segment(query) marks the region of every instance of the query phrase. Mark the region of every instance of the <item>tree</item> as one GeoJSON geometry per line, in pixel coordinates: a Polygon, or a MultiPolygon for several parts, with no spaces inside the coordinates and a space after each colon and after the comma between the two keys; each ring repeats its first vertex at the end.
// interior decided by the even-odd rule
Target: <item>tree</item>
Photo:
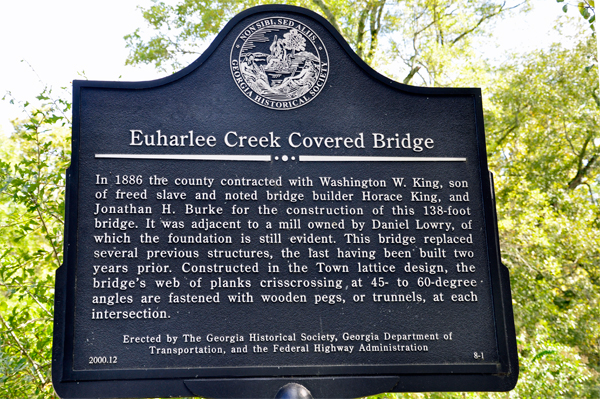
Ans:
{"type": "MultiPolygon", "coordinates": [[[[359,2],[339,0],[288,0],[283,3],[305,7],[321,14],[337,29],[364,60],[376,67],[395,60],[401,61],[401,66],[390,73],[406,83],[412,82],[415,77],[419,77],[419,83],[429,85],[447,85],[456,78],[456,70],[461,63],[454,62],[457,54],[463,54],[469,50],[473,38],[484,33],[486,25],[489,21],[525,4],[516,2],[509,6],[506,1],[490,0],[474,0],[467,2],[457,2],[433,0],[384,1],[380,0],[363,0],[359,2]],[[386,44],[381,46],[381,37],[385,37],[386,44]]],[[[275,3],[270,0],[248,0],[241,2],[226,0],[183,0],[173,7],[160,1],[147,8],[141,8],[145,19],[154,33],[153,37],[144,39],[140,29],[125,37],[127,46],[131,50],[127,64],[148,63],[165,70],[169,67],[175,70],[200,55],[208,40],[214,37],[228,20],[244,9],[260,4],[275,3]]]]}
{"type": "Polygon", "coordinates": [[[42,107],[34,110],[28,102],[23,107],[30,112],[27,119],[15,122],[15,132],[2,146],[0,154],[0,234],[5,240],[0,252],[0,397],[13,398],[54,398],[50,375],[51,361],[54,278],[54,272],[62,262],[62,254],[64,215],[64,172],[70,161],[70,122],[66,115],[70,108],[69,102],[51,100],[49,91],[44,91],[37,99],[42,102],[42,107]]]}
{"type": "Polygon", "coordinates": [[[557,45],[515,60],[497,71],[486,117],[490,168],[496,172],[495,182],[503,261],[510,269],[521,362],[523,367],[522,379],[517,388],[526,397],[596,397],[600,364],[600,232],[599,205],[600,108],[597,67],[584,68],[593,62],[597,63],[594,37],[582,32],[580,42],[572,49],[565,49],[557,45]]]}
{"type": "Polygon", "coordinates": [[[284,49],[291,50],[292,52],[292,56],[294,56],[296,51],[305,51],[305,45],[306,41],[302,35],[300,35],[296,29],[292,29],[290,32],[283,34],[284,38],[283,42],[284,49]]]}

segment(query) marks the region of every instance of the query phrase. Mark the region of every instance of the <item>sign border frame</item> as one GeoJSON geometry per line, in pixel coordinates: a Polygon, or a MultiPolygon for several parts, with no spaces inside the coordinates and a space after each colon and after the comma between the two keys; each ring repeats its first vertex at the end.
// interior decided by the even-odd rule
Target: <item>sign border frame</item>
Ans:
{"type": "Polygon", "coordinates": [[[409,392],[448,391],[507,391],[515,387],[518,377],[518,361],[508,269],[501,263],[493,180],[487,164],[481,92],[479,88],[433,88],[409,86],[392,80],[378,73],[358,57],[338,31],[324,18],[310,10],[294,6],[280,5],[264,5],[248,9],[238,14],[229,21],[205,51],[189,66],[167,77],[152,81],[130,82],[95,81],[73,80],[72,158],[66,176],[64,263],[56,271],[53,348],[52,353],[52,377],[55,390],[62,397],[123,397],[189,395],[199,394],[210,397],[229,398],[240,397],[243,391],[250,397],[273,397],[278,388],[290,382],[301,382],[320,397],[357,397],[386,391],[409,392]],[[155,88],[175,82],[203,65],[225,38],[241,21],[257,14],[274,12],[300,14],[321,24],[337,41],[353,61],[373,79],[402,92],[434,97],[453,96],[471,97],[474,109],[485,232],[488,241],[490,275],[499,363],[436,365],[319,366],[257,367],[262,373],[247,371],[253,367],[241,368],[122,370],[74,371],[72,358],[74,333],[75,279],[77,247],[79,167],[81,94],[86,89],[142,89],[155,88]],[[201,369],[203,378],[195,378],[201,369]]]}

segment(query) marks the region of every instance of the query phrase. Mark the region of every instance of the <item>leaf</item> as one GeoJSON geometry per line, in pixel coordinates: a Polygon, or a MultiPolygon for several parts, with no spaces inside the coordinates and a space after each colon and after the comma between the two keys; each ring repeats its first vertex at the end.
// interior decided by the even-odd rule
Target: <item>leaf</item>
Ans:
{"type": "Polygon", "coordinates": [[[539,359],[547,355],[554,354],[557,352],[554,350],[544,350],[535,355],[532,359],[531,362],[534,362],[539,359]]]}

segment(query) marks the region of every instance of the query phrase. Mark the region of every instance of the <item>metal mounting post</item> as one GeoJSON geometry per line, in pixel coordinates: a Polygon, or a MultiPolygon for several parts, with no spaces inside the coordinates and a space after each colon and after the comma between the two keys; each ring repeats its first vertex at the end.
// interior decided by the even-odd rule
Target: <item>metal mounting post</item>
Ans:
{"type": "Polygon", "coordinates": [[[308,389],[302,385],[295,383],[289,383],[280,388],[275,397],[275,399],[313,399],[313,397],[308,389]]]}

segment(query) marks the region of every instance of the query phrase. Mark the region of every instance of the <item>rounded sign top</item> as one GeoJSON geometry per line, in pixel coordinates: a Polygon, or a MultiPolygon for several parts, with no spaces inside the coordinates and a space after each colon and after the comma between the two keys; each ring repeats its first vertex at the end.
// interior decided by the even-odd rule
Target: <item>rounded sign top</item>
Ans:
{"type": "Polygon", "coordinates": [[[329,61],[327,51],[321,38],[307,25],[296,20],[284,17],[269,17],[254,22],[243,29],[236,39],[232,47],[230,59],[230,66],[233,78],[240,90],[250,99],[261,106],[276,110],[286,110],[298,108],[313,100],[321,91],[325,85],[329,72],[329,61]]]}

